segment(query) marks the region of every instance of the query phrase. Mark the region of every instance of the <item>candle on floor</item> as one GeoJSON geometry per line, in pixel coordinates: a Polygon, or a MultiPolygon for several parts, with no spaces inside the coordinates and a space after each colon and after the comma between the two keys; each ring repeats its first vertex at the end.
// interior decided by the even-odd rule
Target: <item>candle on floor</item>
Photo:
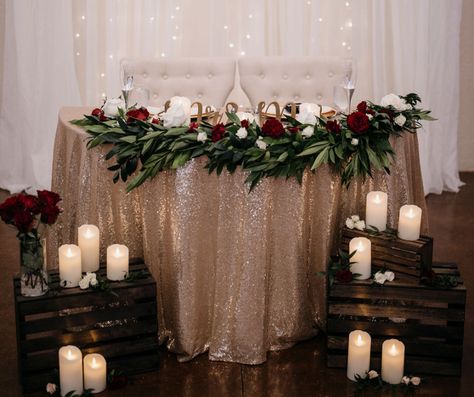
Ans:
{"type": "Polygon", "coordinates": [[[75,391],[74,395],[81,395],[83,391],[82,352],[75,346],[69,345],[68,346],[64,346],[59,349],[59,372],[61,396],[64,397],[68,392],[75,391]]]}
{"type": "Polygon", "coordinates": [[[355,375],[359,375],[364,379],[370,368],[371,339],[370,335],[366,332],[358,330],[354,330],[349,334],[348,347],[347,376],[351,381],[356,381],[355,375]]]}
{"type": "Polygon", "coordinates": [[[355,279],[363,280],[367,279],[371,277],[371,241],[364,237],[357,237],[350,240],[349,247],[349,253],[356,251],[354,255],[349,261],[354,262],[350,267],[351,272],[355,274],[360,274],[355,279]]]}
{"type": "Polygon", "coordinates": [[[78,228],[78,244],[81,250],[82,272],[94,272],[99,270],[99,239],[100,233],[98,227],[94,225],[89,225],[85,224],[78,228]]]}
{"type": "Polygon", "coordinates": [[[398,232],[398,236],[400,239],[413,241],[419,239],[420,233],[422,210],[418,206],[414,205],[405,205],[400,208],[399,215],[398,232]]]}
{"type": "Polygon", "coordinates": [[[381,374],[382,380],[391,384],[399,384],[404,374],[404,364],[405,348],[404,344],[400,341],[395,339],[390,339],[383,342],[382,349],[382,367],[381,374]]]}
{"type": "Polygon", "coordinates": [[[79,247],[75,245],[71,244],[66,244],[59,247],[59,264],[60,286],[67,288],[77,287],[82,276],[81,265],[81,251],[79,247]]]}
{"type": "Polygon", "coordinates": [[[102,392],[106,387],[107,375],[107,367],[105,358],[100,354],[93,353],[85,356],[84,361],[84,389],[92,389],[93,394],[102,392]]]}
{"type": "Polygon", "coordinates": [[[372,191],[367,194],[366,199],[366,217],[365,221],[367,227],[374,226],[380,231],[386,230],[388,197],[386,193],[381,191],[372,191]]]}
{"type": "Polygon", "coordinates": [[[129,250],[125,245],[113,244],[107,248],[107,277],[109,280],[116,281],[123,280],[128,273],[129,267],[129,250]]]}

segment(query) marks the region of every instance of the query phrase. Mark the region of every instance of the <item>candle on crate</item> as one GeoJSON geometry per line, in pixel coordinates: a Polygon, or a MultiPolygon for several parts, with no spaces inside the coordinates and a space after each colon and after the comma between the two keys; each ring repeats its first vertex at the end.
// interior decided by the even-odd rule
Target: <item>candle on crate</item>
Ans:
{"type": "Polygon", "coordinates": [[[364,280],[371,277],[371,241],[364,237],[357,237],[350,240],[349,247],[349,253],[356,252],[349,261],[353,262],[350,269],[352,273],[360,275],[355,278],[360,280],[364,280]]]}
{"type": "Polygon", "coordinates": [[[380,231],[386,230],[388,197],[386,193],[381,191],[372,191],[367,194],[366,199],[366,218],[365,220],[367,227],[374,226],[380,231]]]}
{"type": "Polygon", "coordinates": [[[398,232],[398,236],[400,239],[414,241],[419,239],[420,233],[422,211],[421,208],[415,205],[405,205],[400,208],[399,215],[398,232]]]}
{"type": "Polygon", "coordinates": [[[64,397],[68,392],[75,391],[74,395],[81,395],[83,391],[82,352],[75,346],[69,345],[68,346],[64,346],[59,349],[59,372],[61,396],[64,397]]]}
{"type": "Polygon", "coordinates": [[[123,280],[128,273],[129,267],[129,250],[125,245],[113,244],[107,248],[107,277],[109,280],[116,281],[123,280]]]}
{"type": "Polygon", "coordinates": [[[78,244],[81,250],[82,272],[94,272],[99,270],[99,239],[100,233],[98,227],[94,225],[89,225],[85,224],[78,228],[78,244]]]}
{"type": "Polygon", "coordinates": [[[107,375],[107,367],[105,358],[101,354],[93,353],[85,356],[84,361],[84,389],[92,389],[93,394],[102,392],[106,387],[107,375]]]}
{"type": "Polygon", "coordinates": [[[382,380],[391,384],[399,384],[404,374],[404,364],[405,348],[404,344],[400,341],[395,339],[390,339],[383,342],[382,347],[382,365],[381,374],[382,380]]]}
{"type": "Polygon", "coordinates": [[[366,332],[358,330],[354,330],[349,334],[348,347],[347,376],[351,381],[356,381],[355,375],[360,375],[363,379],[370,368],[371,339],[370,335],[366,332]]]}
{"type": "Polygon", "coordinates": [[[60,286],[67,288],[77,287],[82,276],[81,263],[81,251],[79,247],[75,245],[71,244],[66,244],[59,247],[59,266],[60,286]]]}

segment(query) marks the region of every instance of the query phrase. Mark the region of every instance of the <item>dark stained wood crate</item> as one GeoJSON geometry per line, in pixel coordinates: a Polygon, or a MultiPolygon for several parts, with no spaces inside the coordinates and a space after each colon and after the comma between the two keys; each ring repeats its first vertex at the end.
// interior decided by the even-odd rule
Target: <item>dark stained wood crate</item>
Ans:
{"type": "MultiPolygon", "coordinates": [[[[67,289],[58,288],[59,276],[56,272],[51,275],[50,291],[44,296],[33,298],[22,297],[20,293],[20,282],[18,278],[14,279],[15,300],[19,369],[23,391],[27,393],[44,390],[46,383],[54,380],[58,366],[58,349],[62,346],[70,344],[78,346],[82,350],[83,356],[89,353],[100,353],[106,358],[108,369],[121,369],[127,374],[134,374],[158,369],[159,363],[158,350],[156,298],[156,283],[141,259],[130,260],[130,274],[141,272],[146,276],[131,282],[110,282],[111,289],[117,296],[109,292],[88,289],[83,291],[79,287],[67,289]]],[[[98,273],[105,277],[106,269],[103,265],[98,273]]]]}
{"type": "Polygon", "coordinates": [[[371,368],[380,370],[381,354],[381,347],[384,340],[394,338],[401,340],[405,345],[405,374],[420,374],[461,375],[466,295],[466,290],[456,265],[433,263],[433,271],[437,273],[456,276],[459,283],[457,287],[447,290],[428,287],[415,282],[397,279],[382,286],[372,285],[370,280],[356,281],[346,284],[334,283],[330,288],[328,294],[327,345],[327,366],[345,368],[347,361],[347,343],[349,331],[359,329],[367,332],[372,336],[371,368]]]}
{"type": "Polygon", "coordinates": [[[350,240],[355,237],[365,237],[371,240],[372,256],[372,266],[374,270],[385,268],[391,270],[405,278],[420,280],[421,275],[430,273],[432,266],[433,238],[426,236],[421,236],[417,241],[408,241],[390,237],[382,233],[375,235],[362,231],[351,229],[344,227],[342,233],[341,248],[348,253],[350,240]]]}

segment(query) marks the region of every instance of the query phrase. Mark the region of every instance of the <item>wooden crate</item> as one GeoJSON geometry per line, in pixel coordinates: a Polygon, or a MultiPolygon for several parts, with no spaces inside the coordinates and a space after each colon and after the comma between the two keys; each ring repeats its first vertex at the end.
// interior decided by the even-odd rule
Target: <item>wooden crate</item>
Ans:
{"type": "MultiPolygon", "coordinates": [[[[121,369],[127,374],[139,373],[158,369],[158,350],[156,299],[156,283],[142,260],[130,260],[130,273],[146,272],[146,277],[132,282],[111,282],[111,289],[117,296],[107,292],[89,289],[82,291],[79,287],[67,289],[58,288],[59,277],[57,273],[52,274],[51,290],[46,295],[35,298],[25,298],[20,295],[20,282],[18,278],[14,279],[18,359],[21,382],[25,393],[43,390],[47,382],[55,379],[55,374],[58,367],[58,349],[64,345],[76,345],[82,350],[83,356],[89,353],[100,353],[106,358],[108,369],[121,369]]],[[[105,266],[98,273],[105,277],[105,266]]]]}
{"type": "Polygon", "coordinates": [[[355,329],[364,330],[372,336],[372,347],[371,368],[380,370],[381,347],[384,340],[394,338],[401,340],[405,345],[405,374],[423,374],[460,375],[462,360],[466,290],[455,264],[434,264],[432,269],[438,274],[447,274],[457,276],[460,284],[455,288],[447,290],[434,289],[417,283],[404,281],[397,279],[382,286],[371,285],[370,280],[353,282],[346,284],[333,283],[328,292],[327,345],[327,366],[346,368],[348,333],[355,329]],[[406,319],[402,322],[397,322],[397,319],[406,319]]]}
{"type": "Polygon", "coordinates": [[[383,234],[375,236],[363,231],[347,228],[343,228],[341,246],[344,251],[349,251],[349,241],[355,237],[365,237],[371,240],[372,256],[372,265],[375,270],[385,268],[393,271],[403,277],[420,280],[422,274],[427,274],[431,271],[432,265],[433,239],[427,236],[421,236],[417,241],[408,241],[395,238],[395,239],[383,234]]]}

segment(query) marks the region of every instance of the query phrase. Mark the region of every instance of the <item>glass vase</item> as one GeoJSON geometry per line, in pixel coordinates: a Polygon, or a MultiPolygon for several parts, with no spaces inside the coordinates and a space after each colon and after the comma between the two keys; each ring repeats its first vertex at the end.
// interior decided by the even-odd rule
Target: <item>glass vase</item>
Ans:
{"type": "Polygon", "coordinates": [[[21,295],[27,297],[34,297],[44,295],[48,290],[48,275],[45,269],[45,240],[30,234],[21,236],[20,241],[20,252],[21,274],[21,295]]]}

